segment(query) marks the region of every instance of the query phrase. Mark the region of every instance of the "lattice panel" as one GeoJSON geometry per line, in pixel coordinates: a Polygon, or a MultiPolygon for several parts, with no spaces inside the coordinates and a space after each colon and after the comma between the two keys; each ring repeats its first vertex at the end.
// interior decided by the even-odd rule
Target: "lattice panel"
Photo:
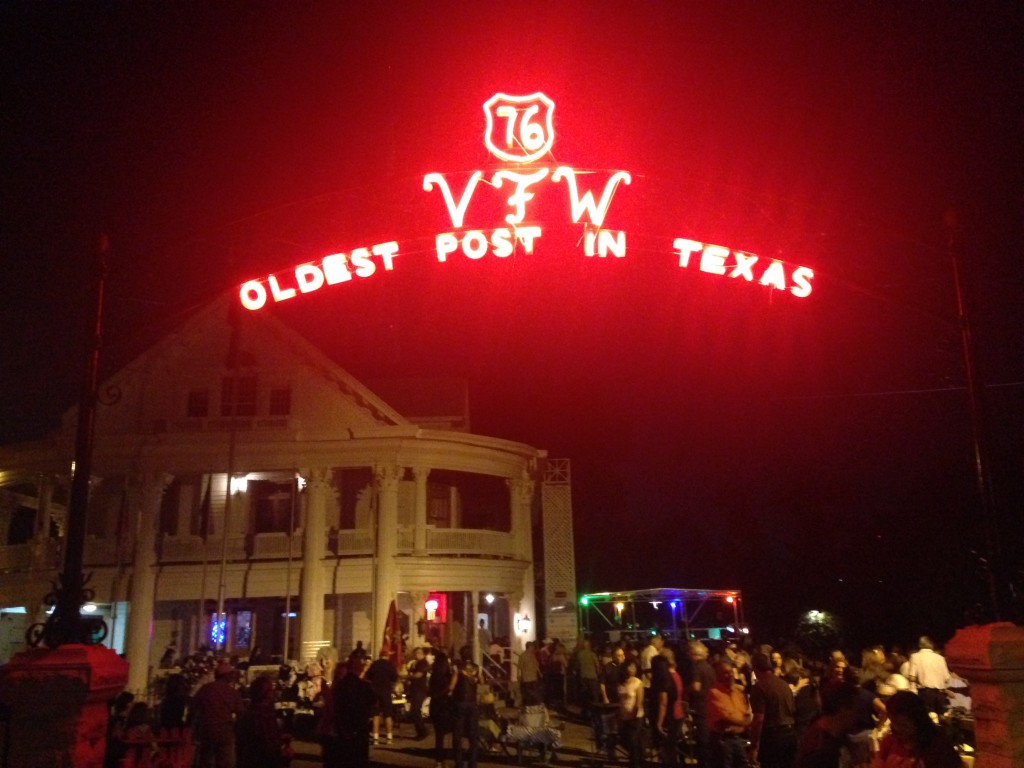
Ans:
{"type": "Polygon", "coordinates": [[[576,597],[575,567],[569,459],[548,460],[545,470],[541,496],[544,542],[545,586],[547,635],[565,640],[576,638],[578,629],[576,609],[576,597]]]}

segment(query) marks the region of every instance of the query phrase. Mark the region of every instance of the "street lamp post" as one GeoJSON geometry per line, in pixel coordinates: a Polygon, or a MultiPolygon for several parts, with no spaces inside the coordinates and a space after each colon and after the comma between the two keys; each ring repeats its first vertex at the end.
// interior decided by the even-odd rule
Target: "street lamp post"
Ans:
{"type": "Polygon", "coordinates": [[[947,247],[952,266],[957,301],[958,319],[964,365],[972,435],[972,443],[975,486],[981,508],[981,521],[983,541],[985,549],[984,566],[992,611],[996,620],[1000,619],[1000,604],[995,578],[995,541],[993,529],[995,523],[991,484],[984,447],[983,410],[979,391],[972,333],[963,287],[962,265],[960,255],[960,224],[956,210],[948,209],[944,217],[947,237],[947,247]]]}
{"type": "Polygon", "coordinates": [[[46,599],[54,608],[44,624],[34,624],[27,630],[26,639],[30,646],[44,645],[52,649],[70,643],[97,644],[102,642],[107,632],[106,625],[100,617],[81,617],[81,606],[92,599],[92,590],[86,587],[88,579],[83,572],[84,550],[95,427],[96,406],[98,401],[98,379],[106,269],[106,254],[109,248],[107,235],[100,235],[97,246],[95,305],[90,343],[79,401],[73,469],[67,519],[67,532],[65,540],[64,570],[59,576],[60,585],[46,599]]]}

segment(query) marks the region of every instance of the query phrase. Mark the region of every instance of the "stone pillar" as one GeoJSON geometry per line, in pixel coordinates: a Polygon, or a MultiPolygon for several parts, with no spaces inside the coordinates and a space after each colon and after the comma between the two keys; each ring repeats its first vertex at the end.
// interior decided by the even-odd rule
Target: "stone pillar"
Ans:
{"type": "Polygon", "coordinates": [[[391,601],[396,599],[398,589],[396,556],[398,540],[398,515],[399,483],[403,474],[402,468],[396,465],[375,465],[374,472],[377,499],[376,534],[374,585],[373,635],[371,640],[374,656],[379,652],[391,601]]]}
{"type": "Polygon", "coordinates": [[[426,554],[427,546],[427,485],[430,469],[418,466],[413,468],[413,473],[415,484],[414,527],[414,539],[413,554],[421,556],[426,554]]]}
{"type": "Polygon", "coordinates": [[[129,614],[126,631],[126,654],[129,666],[128,689],[137,695],[144,694],[148,688],[149,676],[151,629],[155,603],[156,534],[162,496],[170,478],[161,474],[153,473],[131,479],[127,487],[129,510],[134,516],[135,528],[129,614]]]}
{"type": "Polygon", "coordinates": [[[324,640],[324,603],[325,589],[322,562],[326,552],[326,512],[331,490],[331,473],[326,468],[302,472],[306,482],[305,495],[305,510],[299,621],[300,658],[306,658],[307,642],[324,640]]]}
{"type": "Polygon", "coordinates": [[[960,629],[944,648],[948,666],[969,681],[974,721],[976,753],[975,768],[1014,768],[1024,765],[1024,703],[1024,628],[1006,622],[979,626],[971,626],[960,629]]]}

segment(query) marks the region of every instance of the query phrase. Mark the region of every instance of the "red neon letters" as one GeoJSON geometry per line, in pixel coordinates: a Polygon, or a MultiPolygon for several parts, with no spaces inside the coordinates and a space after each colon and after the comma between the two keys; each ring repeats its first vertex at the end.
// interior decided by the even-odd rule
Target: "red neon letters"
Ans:
{"type": "Polygon", "coordinates": [[[326,256],[318,263],[306,263],[295,267],[291,284],[282,285],[277,275],[271,274],[264,280],[249,280],[240,287],[240,300],[245,309],[256,310],[265,306],[269,295],[277,303],[294,297],[299,293],[310,293],[326,285],[333,285],[350,281],[353,277],[366,278],[374,275],[378,267],[370,255],[378,256],[386,272],[394,269],[393,259],[398,253],[399,247],[397,242],[392,241],[367,248],[356,248],[349,254],[337,253],[326,256]]]}
{"type": "MultiPolygon", "coordinates": [[[[438,189],[454,230],[435,235],[435,252],[439,263],[460,251],[468,259],[479,260],[489,253],[498,258],[507,258],[517,251],[533,255],[543,229],[535,224],[526,225],[530,206],[541,183],[565,184],[572,223],[585,225],[581,244],[586,257],[626,257],[626,232],[602,227],[619,184],[630,185],[633,177],[626,171],[611,171],[598,200],[592,188],[581,189],[577,178],[585,173],[566,166],[537,164],[551,151],[554,140],[554,101],[539,92],[521,97],[497,93],[483,104],[486,122],[483,144],[496,159],[516,166],[494,169],[488,182],[482,169],[472,172],[461,191],[454,192],[444,173],[427,173],[421,187],[428,194],[438,189]],[[475,228],[462,231],[480,181],[503,194],[508,211],[501,226],[491,229],[475,228]]],[[[395,240],[332,255],[295,267],[291,273],[279,273],[248,281],[240,287],[240,300],[245,309],[258,310],[272,300],[276,303],[332,285],[372,276],[379,268],[391,272],[400,247],[395,240]]],[[[798,298],[806,298],[812,291],[813,270],[776,260],[766,260],[754,254],[678,237],[672,244],[682,269],[695,265],[701,272],[738,279],[789,293],[798,298]]]]}
{"type": "Polygon", "coordinates": [[[721,246],[706,244],[689,239],[677,238],[673,244],[679,255],[679,266],[684,269],[690,266],[691,256],[699,252],[698,266],[702,272],[735,278],[741,278],[748,282],[755,282],[755,271],[759,273],[758,284],[780,290],[789,290],[792,295],[798,298],[806,298],[812,291],[811,280],[815,277],[812,269],[800,266],[793,268],[788,277],[791,285],[787,285],[787,264],[777,260],[771,260],[766,267],[755,269],[761,258],[757,255],[740,251],[733,251],[721,246]]]}

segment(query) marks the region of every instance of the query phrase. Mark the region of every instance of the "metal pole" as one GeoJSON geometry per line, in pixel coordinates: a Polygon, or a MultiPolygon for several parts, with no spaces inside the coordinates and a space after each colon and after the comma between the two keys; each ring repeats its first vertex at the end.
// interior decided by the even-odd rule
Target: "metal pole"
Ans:
{"type": "Polygon", "coordinates": [[[87,640],[81,628],[80,608],[88,596],[83,569],[89,490],[94,443],[98,374],[102,338],[101,334],[106,272],[106,254],[109,248],[109,240],[105,234],[99,236],[97,247],[96,299],[91,340],[79,402],[72,482],[68,507],[64,570],[60,575],[61,586],[57,591],[53,615],[43,628],[42,637],[48,647],[56,647],[62,644],[87,640]]]}
{"type": "Polygon", "coordinates": [[[228,400],[230,425],[227,476],[227,490],[223,515],[217,613],[217,622],[223,621],[224,625],[220,635],[219,650],[223,651],[226,644],[227,634],[227,625],[225,611],[226,587],[226,567],[228,532],[233,492],[231,487],[234,471],[236,440],[236,421],[239,397],[239,382],[237,377],[240,325],[236,305],[232,303],[229,310],[230,333],[227,364],[232,397],[228,400]]]}
{"type": "Polygon", "coordinates": [[[285,589],[286,593],[285,598],[284,656],[288,660],[288,653],[290,637],[291,605],[291,591],[290,584],[292,561],[293,539],[296,499],[298,491],[298,480],[293,478],[293,487],[290,508],[290,512],[288,536],[288,545],[285,589]]]}
{"type": "MultiPolygon", "coordinates": [[[[228,532],[228,527],[233,493],[231,488],[234,469],[235,439],[234,417],[232,414],[232,425],[230,435],[227,480],[227,488],[222,525],[222,534],[218,592],[217,616],[216,621],[224,623],[222,630],[219,634],[218,650],[223,651],[226,645],[227,625],[225,613],[226,585],[226,567],[228,532]]],[[[236,410],[232,406],[232,413],[236,410]]]]}
{"type": "Polygon", "coordinates": [[[956,210],[948,210],[945,216],[945,224],[947,232],[947,245],[952,265],[957,301],[959,324],[966,379],[972,435],[972,444],[976,491],[981,505],[981,522],[984,545],[986,549],[984,564],[992,610],[996,620],[1000,619],[1000,608],[994,570],[996,566],[993,528],[995,524],[990,480],[985,459],[983,433],[983,411],[980,397],[972,334],[963,288],[962,267],[959,244],[960,223],[956,210]]]}

